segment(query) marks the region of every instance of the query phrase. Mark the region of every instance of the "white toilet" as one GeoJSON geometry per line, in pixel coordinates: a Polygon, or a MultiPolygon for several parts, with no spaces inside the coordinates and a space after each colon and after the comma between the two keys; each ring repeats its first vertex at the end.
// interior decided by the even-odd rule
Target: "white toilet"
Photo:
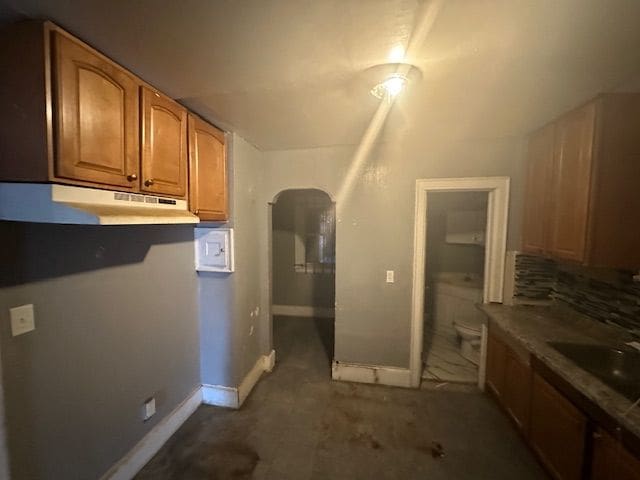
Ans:
{"type": "Polygon", "coordinates": [[[460,355],[476,365],[480,364],[480,351],[482,327],[486,317],[475,305],[481,303],[483,297],[482,280],[479,276],[448,272],[443,272],[436,277],[435,282],[434,326],[436,334],[445,335],[449,332],[460,340],[460,355]]]}
{"type": "Polygon", "coordinates": [[[461,348],[460,355],[476,365],[479,365],[480,361],[480,351],[482,331],[482,326],[483,322],[481,318],[475,317],[466,317],[468,318],[454,320],[453,324],[456,331],[460,338],[461,344],[461,348]]]}

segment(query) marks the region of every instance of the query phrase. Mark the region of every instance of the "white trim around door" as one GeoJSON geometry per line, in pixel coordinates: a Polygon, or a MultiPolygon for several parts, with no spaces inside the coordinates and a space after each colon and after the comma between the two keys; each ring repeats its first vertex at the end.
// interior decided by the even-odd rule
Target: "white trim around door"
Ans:
{"type": "Polygon", "coordinates": [[[420,385],[422,369],[425,273],[425,262],[427,239],[427,193],[432,192],[488,191],[487,221],[484,278],[484,303],[502,303],[503,293],[510,181],[510,177],[469,177],[467,178],[452,178],[418,179],[416,183],[415,215],[414,224],[414,248],[410,358],[411,386],[416,388],[420,385]]]}

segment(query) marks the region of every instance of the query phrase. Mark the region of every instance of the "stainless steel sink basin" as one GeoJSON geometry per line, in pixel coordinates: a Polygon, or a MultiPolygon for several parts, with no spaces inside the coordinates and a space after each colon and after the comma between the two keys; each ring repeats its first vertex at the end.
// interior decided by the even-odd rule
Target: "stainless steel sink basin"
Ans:
{"type": "Polygon", "coordinates": [[[621,350],[600,345],[554,342],[547,342],[550,346],[572,361],[579,367],[595,376],[609,386],[629,399],[634,401],[640,398],[640,352],[629,350],[621,350]]]}

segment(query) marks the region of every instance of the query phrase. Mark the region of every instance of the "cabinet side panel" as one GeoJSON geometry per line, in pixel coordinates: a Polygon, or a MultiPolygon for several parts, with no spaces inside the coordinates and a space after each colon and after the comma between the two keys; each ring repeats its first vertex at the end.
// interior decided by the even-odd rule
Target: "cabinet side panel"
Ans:
{"type": "Polygon", "coordinates": [[[48,60],[45,45],[45,28],[41,22],[23,22],[3,28],[0,32],[0,70],[2,77],[0,84],[0,181],[26,181],[43,182],[49,180],[47,139],[48,134],[45,62],[48,60]]]}
{"type": "Polygon", "coordinates": [[[640,180],[640,94],[611,94],[603,97],[600,135],[593,182],[593,206],[590,229],[590,253],[589,264],[596,266],[604,266],[617,268],[640,269],[640,215],[640,196],[639,192],[640,180]]]}

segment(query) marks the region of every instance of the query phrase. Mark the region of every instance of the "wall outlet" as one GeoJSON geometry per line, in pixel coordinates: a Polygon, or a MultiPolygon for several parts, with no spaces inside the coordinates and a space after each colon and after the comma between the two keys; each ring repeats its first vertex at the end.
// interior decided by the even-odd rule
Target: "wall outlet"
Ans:
{"type": "Polygon", "coordinates": [[[34,308],[32,304],[28,304],[17,307],[11,308],[10,311],[12,337],[26,333],[35,329],[34,308]]]}
{"type": "Polygon", "coordinates": [[[386,273],[386,283],[394,283],[394,271],[392,270],[387,270],[386,273]]]}
{"type": "Polygon", "coordinates": [[[143,420],[146,421],[152,417],[156,412],[156,408],[155,399],[153,396],[144,402],[143,407],[143,420]]]}

